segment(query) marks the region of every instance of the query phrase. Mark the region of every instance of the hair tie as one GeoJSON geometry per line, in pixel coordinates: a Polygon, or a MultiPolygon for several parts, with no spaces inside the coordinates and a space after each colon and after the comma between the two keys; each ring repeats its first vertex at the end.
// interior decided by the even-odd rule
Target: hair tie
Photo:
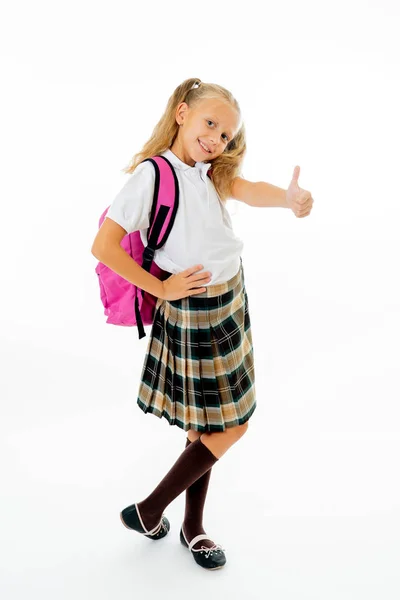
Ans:
{"type": "Polygon", "coordinates": [[[199,87],[201,83],[202,82],[196,82],[192,85],[191,89],[194,89],[199,87]]]}

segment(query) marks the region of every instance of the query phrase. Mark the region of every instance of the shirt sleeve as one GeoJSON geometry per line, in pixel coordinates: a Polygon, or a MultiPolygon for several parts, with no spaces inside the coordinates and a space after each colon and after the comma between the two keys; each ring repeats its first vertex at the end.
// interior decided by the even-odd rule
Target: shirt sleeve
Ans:
{"type": "Polygon", "coordinates": [[[111,219],[117,223],[129,233],[139,230],[148,228],[150,223],[150,216],[154,192],[155,182],[155,170],[153,165],[150,161],[146,161],[139,164],[113,200],[105,216],[111,219]]]}

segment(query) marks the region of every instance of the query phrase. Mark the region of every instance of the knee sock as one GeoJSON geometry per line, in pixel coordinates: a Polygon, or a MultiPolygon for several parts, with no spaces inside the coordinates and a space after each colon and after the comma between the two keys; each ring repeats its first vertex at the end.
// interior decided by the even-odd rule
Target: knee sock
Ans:
{"type": "Polygon", "coordinates": [[[142,501],[137,504],[140,513],[146,528],[150,530],[160,522],[164,509],[179,495],[191,485],[214,465],[219,459],[198,439],[186,447],[170,470],[150,495],[142,501]]]}
{"type": "MultiPolygon", "coordinates": [[[[197,535],[206,533],[203,527],[203,513],[212,467],[191,485],[186,489],[185,500],[185,514],[183,524],[183,530],[186,537],[189,542],[197,535]]],[[[195,544],[193,548],[197,549],[202,546],[211,547],[214,543],[210,540],[201,540],[195,544]]],[[[192,443],[187,437],[186,443],[186,447],[192,443]]]]}

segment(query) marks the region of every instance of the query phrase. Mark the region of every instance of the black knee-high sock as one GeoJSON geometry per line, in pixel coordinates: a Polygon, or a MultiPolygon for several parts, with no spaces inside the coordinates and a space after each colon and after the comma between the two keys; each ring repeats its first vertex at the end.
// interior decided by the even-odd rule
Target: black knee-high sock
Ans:
{"type": "Polygon", "coordinates": [[[150,530],[159,523],[164,510],[172,501],[206,472],[219,460],[202,442],[199,437],[197,440],[186,447],[170,470],[150,495],[142,501],[137,504],[140,513],[146,528],[150,530]]]}
{"type": "MultiPolygon", "coordinates": [[[[186,489],[185,500],[185,514],[183,524],[183,530],[186,537],[189,542],[197,535],[206,533],[203,527],[203,518],[204,506],[208,489],[212,468],[207,471],[191,485],[186,489]]],[[[193,549],[198,549],[202,545],[210,548],[214,543],[210,540],[201,540],[194,545],[193,549]]],[[[192,442],[187,438],[186,443],[186,447],[192,442]]]]}

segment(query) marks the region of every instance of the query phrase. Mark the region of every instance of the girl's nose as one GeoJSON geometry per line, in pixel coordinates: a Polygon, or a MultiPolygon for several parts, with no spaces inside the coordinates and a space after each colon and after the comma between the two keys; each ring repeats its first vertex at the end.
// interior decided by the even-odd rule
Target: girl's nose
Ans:
{"type": "Polygon", "coordinates": [[[214,153],[217,144],[215,139],[211,138],[208,143],[208,146],[212,153],[213,151],[214,153]]]}

